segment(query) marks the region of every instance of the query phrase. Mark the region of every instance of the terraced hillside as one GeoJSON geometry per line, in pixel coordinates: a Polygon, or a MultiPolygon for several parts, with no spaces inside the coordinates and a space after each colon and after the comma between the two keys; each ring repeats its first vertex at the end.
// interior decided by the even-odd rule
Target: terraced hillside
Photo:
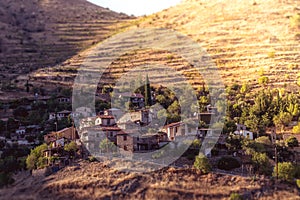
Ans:
{"type": "MultiPolygon", "coordinates": [[[[181,4],[155,14],[137,20],[136,28],[162,27],[172,29],[189,36],[195,41],[205,48],[218,67],[225,83],[228,84],[235,82],[246,82],[253,86],[257,86],[259,77],[264,76],[269,78],[268,85],[272,87],[285,87],[291,90],[298,90],[297,81],[297,74],[300,68],[300,51],[299,28],[292,26],[291,18],[300,12],[300,2],[296,0],[265,0],[247,1],[229,0],[215,1],[193,0],[185,0],[181,4]]],[[[112,83],[125,72],[129,68],[133,68],[142,64],[147,64],[151,59],[158,63],[172,65],[180,72],[184,72],[185,76],[192,77],[194,86],[202,85],[201,77],[192,70],[188,71],[189,66],[179,55],[170,55],[166,52],[152,51],[151,53],[144,51],[137,54],[128,53],[111,65],[106,77],[103,82],[108,83],[112,83]]],[[[57,83],[63,79],[57,79],[58,72],[71,67],[75,67],[79,65],[84,58],[74,58],[52,70],[39,71],[34,74],[36,80],[41,80],[47,78],[57,83]]],[[[68,78],[70,73],[66,72],[61,75],[65,77],[65,84],[71,84],[76,73],[70,75],[74,77],[68,78]]]]}
{"type": "Polygon", "coordinates": [[[132,18],[124,14],[116,13],[105,8],[99,7],[84,0],[21,0],[17,1],[9,0],[0,0],[0,68],[1,80],[10,80],[17,75],[26,74],[37,69],[55,65],[73,56],[82,50],[108,37],[121,28],[127,26],[128,21],[132,18]]]}

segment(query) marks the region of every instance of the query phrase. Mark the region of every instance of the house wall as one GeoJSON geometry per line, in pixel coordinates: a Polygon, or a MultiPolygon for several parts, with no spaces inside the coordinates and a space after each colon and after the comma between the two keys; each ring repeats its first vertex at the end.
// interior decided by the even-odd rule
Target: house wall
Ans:
{"type": "Polygon", "coordinates": [[[132,153],[136,148],[137,150],[137,146],[133,144],[135,143],[136,144],[134,141],[134,138],[130,136],[127,134],[123,134],[121,135],[117,135],[117,146],[127,151],[131,151],[132,153]]]}

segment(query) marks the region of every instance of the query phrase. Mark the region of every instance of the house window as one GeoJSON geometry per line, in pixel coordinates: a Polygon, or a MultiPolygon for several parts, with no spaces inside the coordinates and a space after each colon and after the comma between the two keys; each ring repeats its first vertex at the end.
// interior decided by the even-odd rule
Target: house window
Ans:
{"type": "Polygon", "coordinates": [[[126,152],[127,150],[127,146],[125,144],[124,149],[126,152]]]}
{"type": "Polygon", "coordinates": [[[113,132],[110,132],[110,137],[113,137],[113,132]]]}
{"type": "Polygon", "coordinates": [[[124,141],[128,140],[127,139],[127,135],[124,135],[123,138],[124,141]]]}

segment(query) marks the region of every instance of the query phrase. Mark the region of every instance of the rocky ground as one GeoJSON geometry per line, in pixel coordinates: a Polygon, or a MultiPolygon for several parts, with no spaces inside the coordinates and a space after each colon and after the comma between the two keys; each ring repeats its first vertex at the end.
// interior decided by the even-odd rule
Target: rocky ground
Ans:
{"type": "Polygon", "coordinates": [[[176,169],[171,167],[165,168],[155,172],[145,173],[138,173],[121,172],[108,167],[108,163],[102,162],[97,162],[79,161],[65,168],[54,174],[47,177],[37,176],[31,176],[28,171],[16,176],[16,181],[14,185],[0,190],[0,199],[20,199],[24,200],[35,199],[130,199],[229,199],[230,194],[234,192],[241,194],[247,199],[300,199],[299,193],[295,187],[287,184],[279,183],[276,190],[273,181],[259,176],[256,180],[250,177],[233,176],[224,174],[211,173],[207,175],[203,175],[196,170],[192,169],[176,169]]]}

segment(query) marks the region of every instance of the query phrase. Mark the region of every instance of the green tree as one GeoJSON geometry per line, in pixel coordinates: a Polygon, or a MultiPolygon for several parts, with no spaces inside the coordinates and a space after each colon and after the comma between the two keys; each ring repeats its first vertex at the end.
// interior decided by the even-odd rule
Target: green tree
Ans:
{"type": "Polygon", "coordinates": [[[294,137],[294,136],[290,136],[292,137],[287,138],[285,142],[288,147],[293,147],[291,148],[299,146],[299,144],[297,138],[294,137]]]}
{"type": "Polygon", "coordinates": [[[199,155],[195,158],[194,167],[199,170],[203,173],[206,174],[210,172],[211,170],[212,169],[208,159],[205,155],[201,154],[199,155]]]}
{"type": "Polygon", "coordinates": [[[41,167],[43,167],[44,163],[43,154],[44,150],[48,149],[47,144],[42,144],[42,145],[35,147],[37,148],[32,149],[29,155],[27,156],[26,161],[26,165],[28,169],[35,169],[41,167]]]}
{"type": "Polygon", "coordinates": [[[272,144],[268,136],[262,136],[257,138],[256,137],[255,142],[260,143],[266,145],[270,145],[268,146],[272,145],[272,144]]]}
{"type": "Polygon", "coordinates": [[[64,146],[64,150],[70,153],[74,153],[78,150],[78,146],[77,146],[76,142],[72,141],[71,142],[67,144],[64,146]]]}
{"type": "Polygon", "coordinates": [[[295,134],[300,134],[300,122],[295,126],[293,127],[292,132],[295,134]]]}
{"type": "Polygon", "coordinates": [[[266,153],[253,152],[252,157],[252,161],[254,165],[254,170],[258,172],[260,174],[270,175],[271,173],[271,164],[268,157],[266,153]]]}
{"type": "Polygon", "coordinates": [[[248,92],[249,90],[249,86],[246,82],[244,83],[243,84],[240,90],[240,93],[244,94],[248,92]]]}
{"type": "MultiPolygon", "coordinates": [[[[278,163],[278,178],[289,182],[292,182],[295,177],[296,170],[294,165],[290,162],[281,162],[283,163],[278,163]]],[[[276,165],[273,172],[273,176],[276,177],[277,170],[276,165]]]]}
{"type": "Polygon", "coordinates": [[[289,125],[289,124],[292,120],[292,115],[290,113],[281,111],[279,114],[274,116],[273,121],[276,127],[279,127],[282,133],[284,131],[284,127],[289,125]]]}
{"type": "Polygon", "coordinates": [[[258,80],[258,82],[260,85],[264,85],[268,84],[269,80],[269,78],[265,76],[261,76],[258,80]]]}
{"type": "Polygon", "coordinates": [[[102,152],[107,153],[112,153],[117,151],[117,149],[116,145],[107,138],[106,138],[100,142],[99,147],[102,152]]]}
{"type": "Polygon", "coordinates": [[[242,148],[242,144],[243,136],[239,135],[231,134],[227,137],[226,142],[225,144],[226,146],[229,150],[237,150],[242,148]]]}

